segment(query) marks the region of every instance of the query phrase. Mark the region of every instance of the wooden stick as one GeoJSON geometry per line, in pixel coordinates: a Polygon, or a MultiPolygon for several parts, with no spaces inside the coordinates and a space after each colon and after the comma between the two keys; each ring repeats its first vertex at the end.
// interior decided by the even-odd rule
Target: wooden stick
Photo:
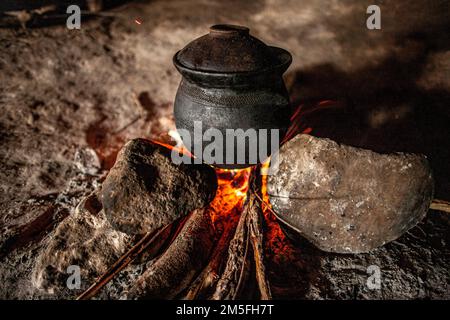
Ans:
{"type": "MultiPolygon", "coordinates": [[[[246,199],[241,212],[241,217],[234,219],[225,227],[210,261],[190,287],[184,299],[192,300],[198,298],[202,299],[202,295],[209,296],[209,291],[216,289],[219,281],[224,281],[222,276],[219,274],[224,264],[228,263],[227,258],[227,253],[229,253],[229,249],[232,239],[236,238],[236,234],[237,226],[244,221],[242,216],[248,207],[248,198],[251,192],[250,186],[247,191],[246,199]]],[[[250,175],[248,184],[250,185],[254,179],[254,174],[255,170],[253,169],[250,175]]],[[[218,293],[214,292],[212,293],[216,295],[213,299],[219,299],[218,293]]]]}
{"type": "Polygon", "coordinates": [[[266,202],[255,192],[254,193],[254,194],[260,203],[260,204],[264,206],[264,208],[269,210],[272,214],[276,216],[276,214],[272,208],[271,209],[271,205],[266,202]]]}
{"type": "Polygon", "coordinates": [[[101,288],[102,288],[121,271],[137,257],[145,250],[162,234],[169,228],[173,225],[169,225],[156,231],[151,233],[146,233],[138,242],[123,255],[102,275],[85,291],[80,295],[78,296],[76,300],[87,300],[91,298],[97,294],[101,288]]]}
{"type": "Polygon", "coordinates": [[[247,262],[249,245],[249,233],[247,229],[248,204],[246,206],[242,212],[233,238],[230,243],[228,251],[228,257],[225,269],[217,283],[216,289],[212,297],[213,300],[235,300],[237,297],[244,281],[245,270],[248,266],[247,262]]]}
{"type": "Polygon", "coordinates": [[[139,277],[127,291],[125,299],[174,299],[180,296],[189,286],[209,261],[215,243],[214,232],[210,214],[204,207],[200,209],[196,209],[191,213],[174,240],[168,247],[139,277]]]}
{"type": "Polygon", "coordinates": [[[271,300],[272,298],[270,287],[265,268],[264,259],[263,239],[263,235],[261,215],[261,210],[260,206],[256,204],[254,193],[252,193],[249,200],[249,207],[250,212],[248,217],[249,221],[250,239],[253,247],[254,261],[255,261],[256,277],[262,301],[263,300],[271,300]]]}
{"type": "Polygon", "coordinates": [[[227,249],[231,240],[234,235],[232,231],[236,228],[237,220],[225,228],[216,246],[216,248],[209,263],[204,269],[191,286],[186,295],[183,299],[192,300],[198,298],[201,293],[205,290],[211,287],[216,283],[219,278],[219,271],[223,262],[223,260],[227,252],[227,249]]]}
{"type": "MultiPolygon", "coordinates": [[[[436,199],[432,200],[432,201],[430,205],[430,209],[435,210],[441,211],[443,212],[450,213],[450,202],[442,200],[436,199]]],[[[276,214],[275,213],[268,203],[267,203],[260,197],[256,194],[255,195],[258,199],[262,205],[264,205],[272,214],[276,214]]]]}
{"type": "Polygon", "coordinates": [[[434,210],[438,210],[443,212],[450,213],[450,202],[442,200],[436,199],[434,199],[431,204],[430,207],[430,209],[434,210]]]}

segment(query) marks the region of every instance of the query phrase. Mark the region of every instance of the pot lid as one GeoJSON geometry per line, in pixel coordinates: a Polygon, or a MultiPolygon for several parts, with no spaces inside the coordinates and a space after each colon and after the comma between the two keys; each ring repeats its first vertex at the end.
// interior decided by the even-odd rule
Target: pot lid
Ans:
{"type": "Polygon", "coordinates": [[[269,68],[280,63],[277,48],[268,46],[258,39],[250,35],[247,27],[233,25],[221,24],[212,26],[209,33],[191,42],[184,48],[176,54],[175,59],[178,63],[187,68],[200,71],[225,73],[244,72],[251,72],[269,68]]]}

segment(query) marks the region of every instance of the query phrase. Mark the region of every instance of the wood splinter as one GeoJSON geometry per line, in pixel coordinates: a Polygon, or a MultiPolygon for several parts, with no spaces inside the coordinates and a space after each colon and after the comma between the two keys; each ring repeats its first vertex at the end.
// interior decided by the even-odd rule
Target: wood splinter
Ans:
{"type": "Polygon", "coordinates": [[[450,202],[444,201],[445,200],[434,199],[431,204],[429,209],[441,211],[443,212],[450,213],[450,202]]]}
{"type": "Polygon", "coordinates": [[[263,235],[261,209],[255,198],[254,192],[250,192],[248,196],[248,201],[241,215],[234,237],[230,243],[228,260],[224,271],[217,284],[216,291],[211,298],[216,300],[223,299],[237,299],[244,286],[250,265],[251,253],[252,253],[258,287],[261,300],[268,300],[272,298],[270,286],[265,269],[264,261],[263,242],[263,235]]]}
{"type": "Polygon", "coordinates": [[[78,300],[86,300],[90,299],[96,295],[106,284],[118,274],[127,266],[145,251],[153,244],[155,243],[158,238],[166,232],[170,231],[171,225],[169,225],[154,232],[145,234],[138,242],[123,255],[103,274],[86,290],[75,299],[78,300]]]}
{"type": "Polygon", "coordinates": [[[241,214],[234,236],[229,245],[228,256],[227,262],[224,270],[217,284],[216,289],[212,297],[213,300],[235,300],[240,292],[245,281],[244,277],[246,274],[246,270],[249,266],[247,260],[249,244],[249,234],[247,226],[248,205],[247,203],[241,214]]]}
{"type": "Polygon", "coordinates": [[[254,256],[256,271],[256,277],[262,301],[263,300],[271,300],[272,298],[270,287],[265,268],[264,259],[263,238],[262,217],[261,212],[261,208],[255,199],[255,195],[252,193],[249,200],[250,212],[248,217],[249,221],[250,235],[250,239],[252,244],[254,256]]]}

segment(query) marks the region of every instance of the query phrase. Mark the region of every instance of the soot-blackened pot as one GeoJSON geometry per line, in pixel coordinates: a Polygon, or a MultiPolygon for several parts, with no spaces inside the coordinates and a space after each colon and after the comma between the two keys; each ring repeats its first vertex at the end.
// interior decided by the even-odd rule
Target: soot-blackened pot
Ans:
{"type": "Polygon", "coordinates": [[[269,46],[249,34],[249,28],[230,25],[216,25],[211,27],[209,33],[193,41],[174,55],[173,62],[183,77],[178,89],[175,101],[174,110],[176,125],[186,147],[198,158],[205,162],[218,167],[231,169],[248,167],[255,164],[255,149],[257,153],[257,162],[265,160],[264,151],[268,155],[279,146],[274,130],[278,130],[278,140],[281,141],[288,127],[290,112],[288,94],[282,76],[292,61],[290,53],[283,49],[269,46]],[[246,142],[243,150],[238,148],[239,139],[246,142]],[[191,137],[186,140],[184,136],[187,131],[191,137]],[[207,137],[201,136],[206,132],[207,137]],[[213,159],[207,155],[214,155],[213,159]],[[222,137],[216,137],[220,133],[222,137]]]}

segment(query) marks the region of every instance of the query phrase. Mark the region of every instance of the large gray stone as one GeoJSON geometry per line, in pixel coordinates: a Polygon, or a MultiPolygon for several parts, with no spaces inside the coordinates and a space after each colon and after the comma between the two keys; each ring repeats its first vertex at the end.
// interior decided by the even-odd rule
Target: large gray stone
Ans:
{"type": "Polygon", "coordinates": [[[102,186],[102,201],[107,218],[118,230],[131,234],[141,234],[154,231],[173,222],[179,218],[188,214],[195,209],[204,207],[214,198],[217,187],[217,179],[214,169],[206,165],[183,164],[175,165],[170,157],[171,151],[167,148],[155,144],[145,139],[134,139],[127,143],[119,153],[116,163],[109,173],[102,186]]]}
{"type": "Polygon", "coordinates": [[[268,178],[268,191],[271,203],[279,219],[291,229],[295,230],[322,250],[341,253],[352,253],[367,252],[399,237],[419,222],[427,213],[433,194],[433,179],[426,158],[420,155],[399,153],[383,155],[367,150],[341,145],[329,139],[321,139],[306,135],[298,135],[280,148],[280,162],[279,171],[268,178]]]}

